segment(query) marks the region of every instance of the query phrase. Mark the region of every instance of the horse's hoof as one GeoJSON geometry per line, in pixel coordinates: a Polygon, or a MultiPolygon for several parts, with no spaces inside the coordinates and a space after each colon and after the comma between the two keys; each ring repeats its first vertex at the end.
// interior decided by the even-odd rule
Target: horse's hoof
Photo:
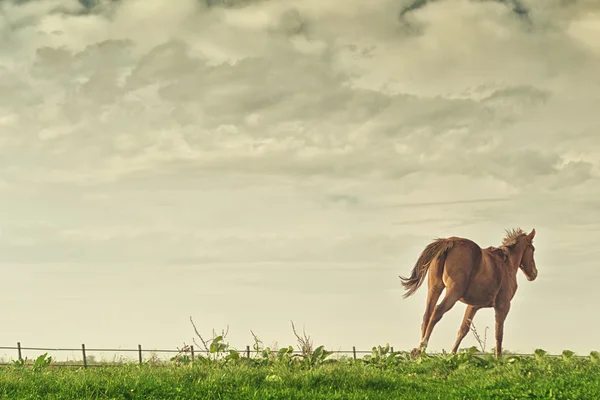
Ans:
{"type": "Polygon", "coordinates": [[[413,360],[421,355],[421,350],[419,348],[415,348],[411,351],[410,355],[413,360]]]}

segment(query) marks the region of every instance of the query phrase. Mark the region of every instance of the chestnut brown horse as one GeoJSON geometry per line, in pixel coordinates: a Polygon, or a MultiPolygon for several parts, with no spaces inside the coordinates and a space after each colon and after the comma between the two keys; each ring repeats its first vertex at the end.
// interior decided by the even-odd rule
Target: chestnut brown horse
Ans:
{"type": "Polygon", "coordinates": [[[408,278],[400,277],[406,292],[404,298],[411,296],[422,285],[429,271],[427,301],[422,325],[420,346],[412,352],[416,354],[425,351],[433,329],[443,316],[447,312],[459,301],[464,302],[467,306],[452,352],[456,353],[461,342],[469,331],[472,320],[479,309],[493,307],[495,311],[495,334],[496,344],[495,353],[496,357],[501,357],[504,323],[511,306],[511,301],[517,290],[517,274],[519,267],[529,281],[535,280],[538,274],[535,262],[533,241],[535,234],[535,228],[528,235],[520,229],[508,230],[501,246],[482,249],[479,245],[468,239],[456,237],[436,239],[423,250],[408,278]],[[445,294],[439,305],[435,305],[445,288],[445,294]]]}

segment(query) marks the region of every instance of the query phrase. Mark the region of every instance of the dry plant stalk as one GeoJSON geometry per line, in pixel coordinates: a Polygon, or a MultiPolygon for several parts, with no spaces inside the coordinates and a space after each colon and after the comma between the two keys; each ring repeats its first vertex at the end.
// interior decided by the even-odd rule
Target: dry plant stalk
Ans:
{"type": "Polygon", "coordinates": [[[296,336],[299,346],[298,346],[303,355],[306,356],[312,354],[313,350],[313,342],[311,338],[306,333],[304,327],[303,330],[303,336],[301,337],[297,332],[294,324],[292,320],[291,322],[293,331],[295,336],[296,336]]]}
{"type": "MultiPolygon", "coordinates": [[[[208,340],[204,340],[200,333],[199,332],[191,316],[190,315],[190,320],[195,332],[195,333],[199,338],[207,354],[210,353],[209,345],[217,336],[216,332],[215,332],[213,328],[213,334],[212,338],[208,340]]],[[[229,331],[229,325],[227,325],[227,330],[222,330],[221,333],[223,340],[225,339],[229,331]]],[[[193,338],[193,342],[200,348],[201,346],[197,343],[195,338],[193,338]]]]}
{"type": "Polygon", "coordinates": [[[254,339],[254,343],[253,347],[255,354],[256,355],[264,349],[264,344],[252,330],[250,330],[251,333],[254,339]]]}
{"type": "Polygon", "coordinates": [[[484,331],[484,335],[483,340],[478,333],[476,328],[472,320],[471,320],[469,325],[470,329],[470,330],[478,343],[482,353],[485,353],[486,346],[487,340],[487,332],[489,328],[487,325],[484,331]]]}

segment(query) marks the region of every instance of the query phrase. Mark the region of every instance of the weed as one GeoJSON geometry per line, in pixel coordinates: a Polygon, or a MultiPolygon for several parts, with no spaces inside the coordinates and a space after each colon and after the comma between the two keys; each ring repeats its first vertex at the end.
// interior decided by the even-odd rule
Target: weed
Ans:
{"type": "Polygon", "coordinates": [[[39,372],[45,370],[52,362],[52,357],[51,357],[47,355],[49,354],[45,353],[36,358],[33,364],[32,368],[34,372],[39,372]]]}

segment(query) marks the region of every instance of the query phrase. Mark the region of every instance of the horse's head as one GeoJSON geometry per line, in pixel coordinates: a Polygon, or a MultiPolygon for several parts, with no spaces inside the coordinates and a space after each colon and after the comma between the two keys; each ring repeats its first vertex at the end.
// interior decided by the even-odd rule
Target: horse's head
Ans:
{"type": "Polygon", "coordinates": [[[533,244],[533,239],[535,236],[535,228],[530,233],[523,236],[521,246],[524,246],[523,254],[521,260],[519,267],[523,272],[528,280],[531,281],[535,280],[538,274],[534,257],[535,248],[533,244]]]}

